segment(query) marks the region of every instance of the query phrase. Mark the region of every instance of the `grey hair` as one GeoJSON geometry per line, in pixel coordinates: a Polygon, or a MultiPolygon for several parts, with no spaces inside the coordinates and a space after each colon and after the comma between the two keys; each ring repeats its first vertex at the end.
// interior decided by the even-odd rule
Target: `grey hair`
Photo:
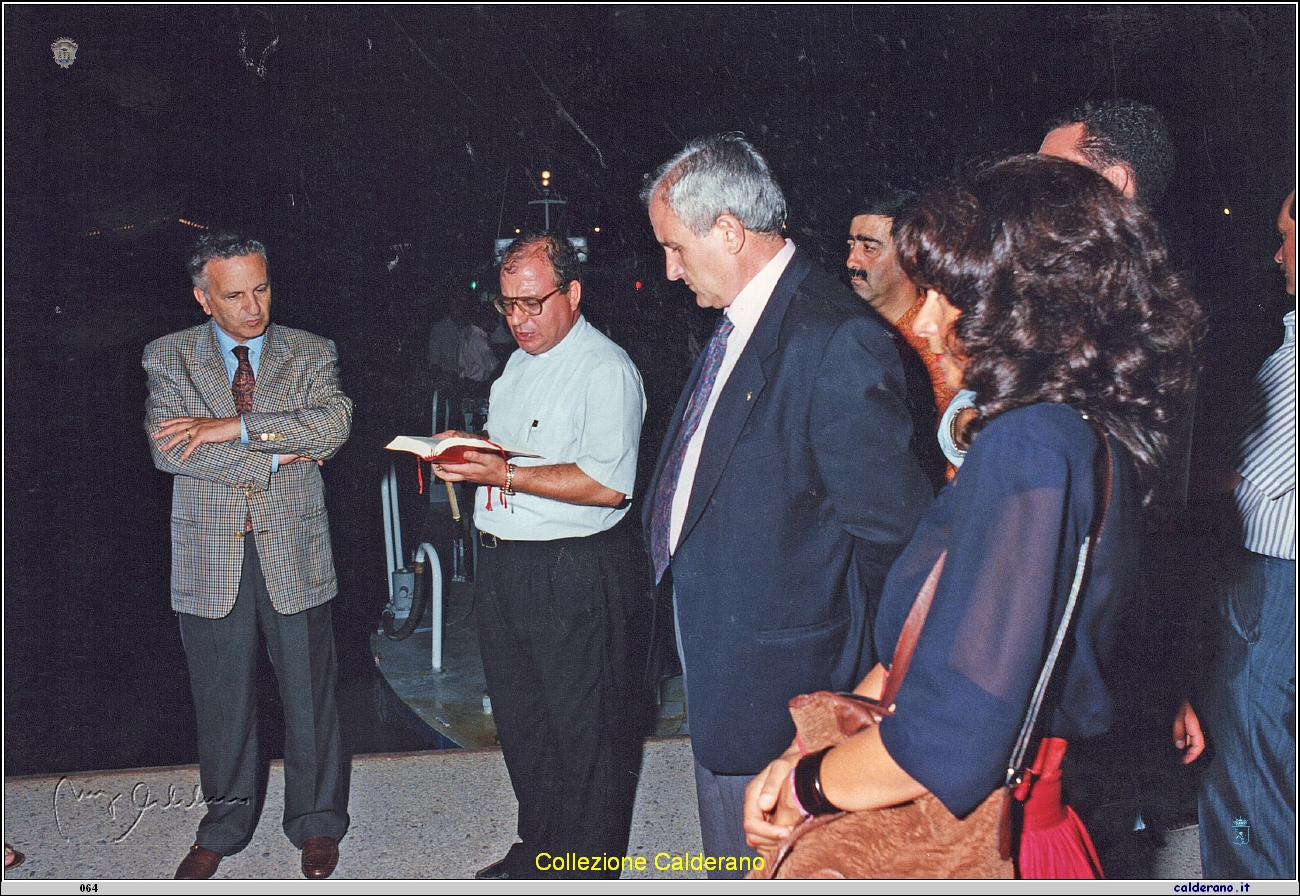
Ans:
{"type": "Polygon", "coordinates": [[[207,263],[213,260],[252,255],[261,255],[269,270],[269,260],[265,246],[260,241],[241,235],[227,232],[203,234],[195,241],[187,261],[187,269],[193,285],[197,287],[207,296],[209,288],[209,281],[205,271],[207,263]]]}
{"type": "Polygon", "coordinates": [[[640,195],[647,208],[661,190],[670,211],[696,236],[701,237],[709,232],[720,215],[730,214],[736,217],[745,229],[758,233],[779,234],[786,221],[786,200],[766,161],[740,133],[726,133],[694,140],[650,175],[640,195]]]}

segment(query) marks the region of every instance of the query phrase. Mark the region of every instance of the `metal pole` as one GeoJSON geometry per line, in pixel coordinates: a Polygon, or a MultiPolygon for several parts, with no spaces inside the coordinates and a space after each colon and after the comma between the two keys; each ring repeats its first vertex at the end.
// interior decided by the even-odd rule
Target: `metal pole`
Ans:
{"type": "Polygon", "coordinates": [[[390,462],[390,469],[389,473],[391,510],[393,525],[393,533],[395,569],[400,569],[405,567],[402,534],[399,509],[398,482],[395,467],[395,462],[390,462]]]}
{"type": "Polygon", "coordinates": [[[434,548],[428,542],[422,542],[416,550],[415,562],[424,561],[431,583],[430,605],[432,615],[431,626],[431,665],[434,672],[442,672],[443,636],[443,584],[440,560],[434,548]]]}
{"type": "Polygon", "coordinates": [[[392,519],[390,496],[390,481],[386,475],[381,481],[381,500],[383,511],[386,560],[388,590],[390,603],[393,598],[393,579],[392,574],[397,567],[394,562],[392,519]]]}

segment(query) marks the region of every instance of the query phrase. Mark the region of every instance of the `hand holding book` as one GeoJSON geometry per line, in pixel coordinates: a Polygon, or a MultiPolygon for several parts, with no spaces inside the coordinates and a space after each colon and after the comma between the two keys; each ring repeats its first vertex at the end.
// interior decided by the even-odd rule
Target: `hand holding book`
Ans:
{"type": "Polygon", "coordinates": [[[451,430],[436,434],[432,437],[399,436],[387,445],[387,449],[408,451],[427,461],[432,462],[434,474],[448,483],[466,481],[488,486],[498,486],[510,494],[513,465],[509,463],[512,458],[522,456],[536,458],[540,455],[496,443],[485,438],[458,431],[451,430]]]}
{"type": "Polygon", "coordinates": [[[461,464],[467,461],[467,452],[492,454],[506,460],[518,457],[540,458],[540,455],[494,442],[486,438],[458,431],[449,430],[431,437],[399,436],[384,447],[390,450],[400,450],[415,454],[422,459],[437,464],[461,464]]]}

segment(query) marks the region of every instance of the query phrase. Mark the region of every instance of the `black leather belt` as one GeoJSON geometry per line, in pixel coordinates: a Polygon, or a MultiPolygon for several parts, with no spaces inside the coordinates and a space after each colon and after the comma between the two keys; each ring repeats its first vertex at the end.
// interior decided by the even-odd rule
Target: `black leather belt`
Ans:
{"type": "Polygon", "coordinates": [[[480,546],[487,549],[495,549],[509,545],[528,546],[559,546],[567,543],[594,544],[613,537],[620,537],[624,530],[621,521],[614,528],[587,536],[583,536],[560,539],[541,540],[541,541],[500,538],[493,534],[482,530],[478,530],[478,541],[480,546]]]}

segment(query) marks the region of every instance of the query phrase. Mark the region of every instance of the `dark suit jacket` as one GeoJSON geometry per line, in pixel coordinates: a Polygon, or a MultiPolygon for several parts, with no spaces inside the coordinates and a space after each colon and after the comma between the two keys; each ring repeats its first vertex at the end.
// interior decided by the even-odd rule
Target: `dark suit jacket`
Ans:
{"type": "MultiPolygon", "coordinates": [[[[931,491],[908,447],[911,428],[898,352],[875,313],[798,252],[786,268],[719,398],[708,426],[681,535],[671,566],[684,656],[691,733],[696,759],[717,774],[753,774],[788,747],[795,733],[785,703],[797,693],[854,687],[874,663],[870,628],[885,575],[930,501],[931,491]]],[[[698,363],[678,404],[647,494],[652,497],[701,368],[698,363]]],[[[653,512],[653,497],[644,509],[647,532],[653,512]]]]}

